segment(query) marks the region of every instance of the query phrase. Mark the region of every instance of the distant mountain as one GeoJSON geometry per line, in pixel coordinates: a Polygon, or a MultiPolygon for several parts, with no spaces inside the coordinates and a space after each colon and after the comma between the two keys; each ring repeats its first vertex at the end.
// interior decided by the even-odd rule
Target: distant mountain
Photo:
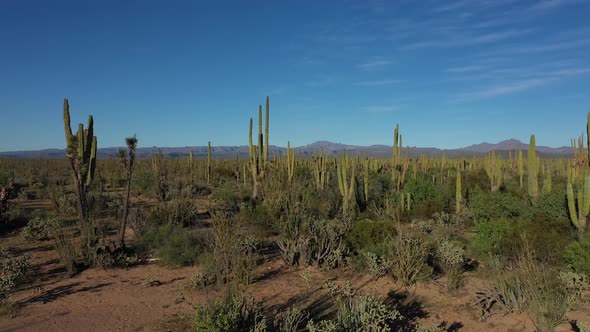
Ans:
{"type": "MultiPolygon", "coordinates": [[[[502,155],[508,155],[508,151],[520,150],[527,151],[529,145],[514,139],[509,139],[496,144],[482,143],[458,149],[450,149],[446,150],[429,147],[410,147],[410,157],[416,157],[422,154],[431,157],[440,157],[444,154],[448,157],[452,158],[480,156],[495,150],[502,155]]],[[[298,156],[308,157],[323,150],[327,155],[335,155],[344,150],[350,155],[365,155],[378,158],[389,158],[392,153],[392,147],[385,145],[357,146],[325,141],[319,141],[314,143],[294,148],[298,156]]],[[[207,146],[188,146],[184,147],[150,147],[137,149],[137,157],[144,159],[149,158],[160,149],[167,158],[184,158],[189,156],[191,150],[197,159],[204,159],[207,155],[207,146]]],[[[66,149],[44,149],[46,150],[4,152],[0,152],[0,158],[64,158],[66,149]]],[[[213,146],[212,151],[212,157],[221,159],[247,158],[249,154],[249,146],[213,146]]],[[[537,150],[541,156],[549,158],[571,157],[571,147],[552,148],[538,145],[537,150]]],[[[99,148],[98,157],[102,159],[109,158],[117,158],[119,148],[99,148]]],[[[271,145],[269,149],[269,155],[284,155],[286,148],[271,145]]]]}
{"type": "MultiPolygon", "coordinates": [[[[528,150],[530,144],[526,144],[516,139],[508,139],[495,144],[486,143],[486,142],[475,145],[472,145],[458,150],[481,153],[485,154],[491,151],[501,151],[528,150]]],[[[543,146],[537,146],[536,151],[543,154],[555,154],[562,155],[571,153],[571,147],[564,146],[558,148],[554,148],[543,146]]]]}

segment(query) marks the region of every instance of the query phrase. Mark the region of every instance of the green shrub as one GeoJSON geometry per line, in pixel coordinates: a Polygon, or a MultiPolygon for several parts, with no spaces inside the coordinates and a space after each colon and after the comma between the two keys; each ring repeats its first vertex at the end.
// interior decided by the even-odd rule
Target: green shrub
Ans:
{"type": "Polygon", "coordinates": [[[347,242],[355,251],[359,252],[364,249],[373,251],[389,237],[395,236],[396,232],[392,221],[387,221],[359,220],[355,222],[351,230],[346,235],[347,242]]]}
{"type": "Polygon", "coordinates": [[[135,239],[134,246],[137,253],[142,256],[146,256],[150,254],[154,254],[160,259],[163,264],[177,266],[187,266],[194,265],[205,250],[205,246],[204,239],[196,234],[174,225],[150,225],[145,232],[135,239]]]}
{"type": "Polygon", "coordinates": [[[517,198],[508,193],[496,192],[476,192],[470,196],[468,205],[471,211],[478,220],[490,220],[504,218],[510,218],[519,216],[522,212],[522,205],[517,198]]]}
{"type": "Polygon", "coordinates": [[[584,238],[579,241],[572,242],[565,248],[563,256],[565,263],[569,265],[575,272],[585,274],[590,277],[590,232],[584,238]]]}
{"type": "Polygon", "coordinates": [[[266,330],[266,319],[261,313],[252,297],[247,297],[230,289],[220,301],[197,307],[195,315],[193,319],[196,331],[213,332],[225,332],[242,331],[261,332],[266,330]]]}
{"type": "Polygon", "coordinates": [[[427,279],[433,272],[432,268],[428,263],[430,255],[430,246],[422,239],[417,237],[405,235],[399,235],[390,239],[387,244],[387,252],[385,258],[387,262],[388,269],[388,273],[405,286],[410,286],[420,281],[427,279]]]}
{"type": "Polygon", "coordinates": [[[499,243],[508,233],[511,221],[505,218],[499,218],[501,219],[487,220],[482,220],[475,223],[475,227],[477,231],[476,236],[472,244],[476,252],[481,253],[495,253],[499,251],[499,243]]]}
{"type": "Polygon", "coordinates": [[[196,218],[197,208],[191,199],[183,198],[178,198],[167,202],[160,203],[153,211],[151,219],[161,224],[166,224],[180,226],[186,226],[193,222],[196,218]]]}
{"type": "Polygon", "coordinates": [[[393,324],[402,317],[397,310],[389,309],[381,300],[371,295],[359,294],[351,288],[350,284],[346,283],[342,286],[338,286],[328,281],[325,287],[331,296],[336,305],[337,311],[335,320],[323,320],[316,323],[312,320],[308,322],[307,330],[311,332],[350,331],[365,331],[369,332],[388,331],[392,329],[393,324]]]}
{"type": "Polygon", "coordinates": [[[60,223],[57,219],[53,218],[45,218],[38,216],[36,216],[28,222],[26,226],[22,230],[22,234],[24,238],[30,241],[42,241],[47,240],[50,238],[53,231],[60,227],[60,223]]]}
{"type": "Polygon", "coordinates": [[[5,303],[14,290],[23,280],[26,273],[31,267],[30,256],[14,257],[5,247],[0,247],[0,304],[5,303]]]}

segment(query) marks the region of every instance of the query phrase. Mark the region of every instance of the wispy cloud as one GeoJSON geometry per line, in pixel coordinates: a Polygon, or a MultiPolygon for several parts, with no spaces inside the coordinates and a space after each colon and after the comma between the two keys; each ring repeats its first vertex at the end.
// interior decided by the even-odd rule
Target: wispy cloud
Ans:
{"type": "Polygon", "coordinates": [[[583,2],[580,0],[542,0],[532,6],[531,9],[540,11],[556,9],[560,7],[561,7],[578,3],[583,2]]]}
{"type": "Polygon", "coordinates": [[[389,65],[393,62],[390,60],[378,57],[376,57],[369,60],[358,65],[356,66],[359,68],[365,70],[372,70],[384,67],[389,65]]]}
{"type": "Polygon", "coordinates": [[[531,79],[510,83],[491,86],[478,91],[469,92],[458,97],[456,101],[466,101],[500,96],[520,92],[544,85],[548,84],[554,80],[551,78],[545,78],[541,79],[531,79]]]}
{"type": "Polygon", "coordinates": [[[497,42],[522,36],[531,33],[534,29],[513,29],[476,35],[464,35],[463,33],[456,32],[447,36],[409,44],[402,47],[405,50],[412,50],[433,47],[450,47],[478,45],[497,42]]]}
{"type": "Polygon", "coordinates": [[[394,106],[368,106],[370,107],[365,107],[365,109],[364,110],[369,113],[385,113],[392,112],[396,110],[396,107],[394,106]]]}
{"type": "Polygon", "coordinates": [[[446,72],[455,73],[462,73],[471,72],[480,71],[485,68],[484,66],[476,65],[473,65],[469,66],[455,67],[446,69],[446,72]]]}
{"type": "Polygon", "coordinates": [[[379,86],[390,85],[395,84],[401,82],[400,80],[385,79],[383,80],[379,80],[363,81],[354,83],[355,86],[379,86]]]}

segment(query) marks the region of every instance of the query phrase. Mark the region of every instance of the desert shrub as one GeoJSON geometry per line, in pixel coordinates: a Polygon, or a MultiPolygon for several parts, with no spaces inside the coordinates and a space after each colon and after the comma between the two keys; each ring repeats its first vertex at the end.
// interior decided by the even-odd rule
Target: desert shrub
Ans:
{"type": "Polygon", "coordinates": [[[360,220],[355,222],[354,223],[351,230],[346,234],[346,238],[349,245],[354,249],[359,252],[364,249],[373,251],[383,243],[387,238],[395,235],[396,233],[393,222],[389,221],[360,220]]]}
{"type": "Polygon", "coordinates": [[[40,241],[47,240],[50,238],[53,231],[60,227],[60,223],[57,219],[53,218],[45,218],[38,216],[36,216],[28,222],[26,226],[22,230],[22,234],[24,238],[30,241],[40,241]]]}
{"type": "Polygon", "coordinates": [[[555,189],[551,192],[543,192],[540,196],[536,198],[535,203],[533,209],[535,213],[545,215],[548,219],[552,219],[567,220],[569,218],[567,205],[566,194],[564,190],[557,190],[555,189]]]}
{"type": "Polygon", "coordinates": [[[587,233],[586,236],[579,241],[575,241],[569,244],[565,249],[563,254],[563,258],[566,264],[568,264],[575,272],[583,274],[590,276],[590,233],[587,233]]]}
{"type": "Polygon", "coordinates": [[[294,332],[301,331],[305,324],[308,320],[309,314],[303,311],[296,307],[289,307],[283,315],[275,317],[274,324],[275,329],[282,332],[294,332]]]}
{"type": "Polygon", "coordinates": [[[163,264],[175,266],[188,266],[196,263],[205,250],[205,242],[203,237],[174,225],[150,225],[145,232],[136,238],[134,242],[134,248],[138,255],[143,256],[154,254],[160,259],[163,264]]]}
{"type": "Polygon", "coordinates": [[[462,280],[461,276],[464,266],[464,256],[465,252],[462,246],[448,240],[443,240],[435,242],[435,248],[434,252],[435,260],[437,264],[447,276],[447,289],[451,291],[457,289],[461,286],[462,280]]]}
{"type": "Polygon", "coordinates": [[[497,192],[475,192],[470,196],[468,205],[477,220],[491,220],[495,219],[517,217],[522,213],[522,205],[517,198],[509,194],[496,191],[497,192]]]}
{"type": "Polygon", "coordinates": [[[385,257],[387,264],[388,275],[389,274],[405,286],[410,286],[429,277],[433,272],[432,268],[428,263],[430,255],[430,247],[424,240],[418,237],[404,234],[391,238],[387,243],[387,251],[385,257]]]}
{"type": "Polygon", "coordinates": [[[587,275],[574,272],[570,271],[561,271],[558,276],[559,280],[564,288],[568,297],[569,301],[572,305],[577,303],[583,299],[584,295],[590,288],[590,279],[587,275]]]}
{"type": "Polygon", "coordinates": [[[412,223],[422,234],[429,235],[435,239],[450,239],[459,236],[465,226],[472,223],[472,216],[470,212],[466,207],[459,214],[452,214],[444,212],[438,212],[433,214],[432,218],[426,220],[420,219],[413,220],[412,223]]]}
{"type": "Polygon", "coordinates": [[[157,221],[162,224],[167,224],[171,225],[184,226],[188,225],[196,219],[197,209],[192,200],[184,198],[179,198],[169,201],[160,203],[152,212],[152,219],[157,221]]]}
{"type": "Polygon", "coordinates": [[[213,277],[214,276],[219,284],[227,283],[234,280],[242,284],[248,285],[253,281],[255,269],[257,265],[258,253],[258,244],[255,238],[243,234],[236,219],[229,216],[218,216],[213,217],[213,227],[209,244],[209,251],[207,267],[213,277]]]}
{"type": "Polygon", "coordinates": [[[129,210],[128,223],[133,231],[136,237],[142,236],[146,232],[148,225],[148,220],[149,216],[148,215],[143,208],[133,208],[129,210]]]}
{"type": "Polygon", "coordinates": [[[258,332],[262,332],[266,330],[266,319],[257,307],[254,299],[241,294],[234,290],[228,290],[221,300],[201,306],[197,307],[193,320],[196,331],[226,332],[241,331],[258,332]]]}
{"type": "Polygon", "coordinates": [[[118,218],[122,216],[124,207],[124,197],[121,195],[110,195],[105,197],[104,196],[102,204],[110,213],[110,214],[116,218],[118,218]]]}
{"type": "Polygon", "coordinates": [[[72,192],[67,192],[61,187],[54,187],[50,192],[50,197],[54,208],[56,212],[61,215],[68,216],[72,216],[76,215],[77,211],[77,201],[76,194],[72,192]]]}
{"type": "Polygon", "coordinates": [[[308,322],[307,329],[311,332],[346,331],[361,331],[374,332],[391,330],[393,325],[401,316],[398,311],[390,309],[379,299],[373,296],[364,294],[358,294],[347,282],[342,286],[338,286],[328,281],[325,287],[335,303],[337,310],[335,320],[323,320],[316,323],[312,320],[308,322]]]}
{"type": "Polygon", "coordinates": [[[64,267],[70,276],[74,275],[77,271],[77,253],[75,244],[72,238],[61,228],[56,228],[52,233],[54,244],[55,249],[58,254],[61,263],[64,267]]]}
{"type": "Polygon", "coordinates": [[[27,255],[19,257],[14,257],[5,247],[0,247],[0,304],[5,303],[15,289],[23,280],[27,271],[31,268],[30,256],[27,255]]]}
{"type": "Polygon", "coordinates": [[[569,307],[569,300],[562,285],[554,272],[536,262],[529,248],[525,246],[513,264],[506,266],[499,266],[494,286],[478,291],[476,303],[480,305],[482,317],[486,318],[493,314],[498,313],[506,314],[515,311],[519,312],[526,311],[530,313],[538,331],[551,331],[558,325],[564,321],[569,307]]]}
{"type": "Polygon", "coordinates": [[[314,220],[310,222],[308,240],[304,249],[304,253],[307,258],[307,264],[314,265],[324,269],[333,269],[344,265],[347,252],[344,242],[344,236],[350,229],[350,221],[346,219],[334,219],[330,220],[314,220]]]}
{"type": "Polygon", "coordinates": [[[475,228],[477,231],[476,237],[472,243],[474,250],[479,253],[496,253],[500,250],[499,245],[500,241],[508,234],[511,221],[505,218],[499,218],[501,219],[487,220],[480,220],[475,223],[475,228]]]}
{"type": "Polygon", "coordinates": [[[209,204],[208,205],[208,209],[211,214],[235,214],[239,212],[239,205],[241,201],[240,192],[238,188],[235,183],[225,183],[216,189],[210,196],[209,204]]]}
{"type": "Polygon", "coordinates": [[[140,169],[134,172],[132,179],[132,191],[138,195],[146,195],[151,194],[155,191],[154,186],[155,188],[155,183],[154,178],[151,172],[147,171],[143,171],[140,169]]]}

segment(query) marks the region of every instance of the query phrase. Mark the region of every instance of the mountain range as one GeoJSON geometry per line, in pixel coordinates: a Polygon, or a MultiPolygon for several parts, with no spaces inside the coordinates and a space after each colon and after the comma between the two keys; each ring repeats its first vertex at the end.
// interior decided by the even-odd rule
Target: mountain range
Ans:
{"type": "MultiPolygon", "coordinates": [[[[444,153],[447,157],[454,158],[480,156],[496,150],[501,155],[508,155],[508,151],[520,150],[527,151],[529,145],[515,139],[508,139],[495,144],[486,142],[457,149],[442,149],[431,147],[410,147],[410,154],[412,158],[423,154],[429,157],[441,157],[444,153]]],[[[323,149],[326,154],[331,155],[339,154],[343,149],[350,155],[365,155],[377,158],[389,158],[392,153],[392,146],[382,145],[361,146],[344,144],[325,141],[319,141],[314,143],[294,148],[297,154],[302,157],[309,157],[323,149]]],[[[191,150],[196,158],[202,159],[207,157],[207,146],[187,146],[183,147],[155,147],[137,148],[137,158],[148,158],[160,149],[165,157],[172,158],[188,157],[191,150]]],[[[0,152],[0,158],[64,158],[66,149],[43,149],[45,150],[0,152]]],[[[213,146],[212,151],[213,158],[227,159],[234,158],[247,158],[249,153],[248,146],[213,146]]],[[[542,146],[537,146],[536,150],[544,158],[558,158],[571,156],[571,147],[564,146],[557,148],[542,146]]],[[[119,148],[115,147],[98,148],[98,158],[117,158],[119,148]]],[[[286,148],[270,145],[269,152],[271,156],[277,154],[282,156],[285,152],[286,148]]]]}

